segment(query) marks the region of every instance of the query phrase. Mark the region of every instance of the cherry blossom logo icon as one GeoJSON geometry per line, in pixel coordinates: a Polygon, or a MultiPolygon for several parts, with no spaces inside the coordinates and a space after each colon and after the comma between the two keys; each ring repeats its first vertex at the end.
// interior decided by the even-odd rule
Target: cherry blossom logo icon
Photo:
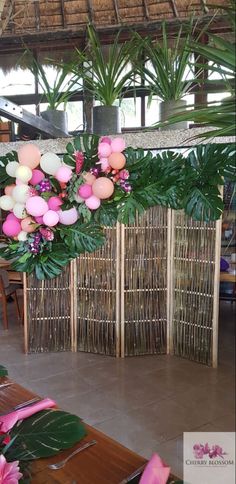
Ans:
{"type": "Polygon", "coordinates": [[[223,459],[225,454],[226,455],[228,454],[227,453],[223,451],[223,448],[217,444],[210,447],[208,443],[204,444],[194,444],[193,449],[193,453],[195,458],[198,459],[202,459],[205,457],[203,456],[207,456],[211,459],[219,457],[223,459]]]}

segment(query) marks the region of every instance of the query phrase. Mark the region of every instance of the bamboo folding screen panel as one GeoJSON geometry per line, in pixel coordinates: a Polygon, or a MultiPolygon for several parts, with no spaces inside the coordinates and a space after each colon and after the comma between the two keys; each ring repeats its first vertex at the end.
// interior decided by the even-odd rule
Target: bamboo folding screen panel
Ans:
{"type": "Polygon", "coordinates": [[[177,212],[161,207],[156,207],[149,210],[131,226],[125,226],[118,224],[113,228],[106,229],[107,244],[93,254],[85,254],[74,261],[64,270],[63,275],[53,280],[40,282],[31,275],[25,279],[25,343],[26,351],[60,351],[64,350],[83,351],[115,356],[124,356],[171,353],[206,364],[217,366],[218,287],[219,273],[220,222],[207,224],[193,221],[181,212],[177,212]]]}

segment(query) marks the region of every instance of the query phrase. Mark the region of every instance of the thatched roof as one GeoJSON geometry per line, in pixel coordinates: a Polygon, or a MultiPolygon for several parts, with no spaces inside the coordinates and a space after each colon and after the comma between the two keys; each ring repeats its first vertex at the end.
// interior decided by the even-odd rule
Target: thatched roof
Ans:
{"type": "Polygon", "coordinates": [[[85,26],[90,22],[99,28],[106,28],[125,25],[145,25],[163,20],[184,19],[194,13],[197,16],[207,15],[214,12],[209,5],[216,5],[229,4],[229,0],[119,0],[0,0],[0,13],[2,33],[2,38],[30,34],[51,33],[61,31],[78,33],[85,30],[85,26]]]}

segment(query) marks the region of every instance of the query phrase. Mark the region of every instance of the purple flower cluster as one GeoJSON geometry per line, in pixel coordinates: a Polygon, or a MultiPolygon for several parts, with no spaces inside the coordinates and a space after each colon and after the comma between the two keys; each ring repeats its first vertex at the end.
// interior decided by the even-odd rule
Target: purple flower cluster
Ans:
{"type": "Polygon", "coordinates": [[[39,183],[39,187],[38,189],[40,193],[46,192],[50,191],[52,187],[51,184],[50,180],[46,178],[45,178],[39,183]]]}
{"type": "Polygon", "coordinates": [[[91,173],[95,176],[97,177],[99,174],[101,170],[97,167],[93,167],[90,169],[90,173],[91,173]]]}
{"type": "Polygon", "coordinates": [[[120,179],[120,185],[123,190],[128,193],[132,191],[132,188],[130,184],[125,180],[120,179]]]}
{"type": "Polygon", "coordinates": [[[41,234],[38,232],[36,232],[33,237],[33,241],[30,243],[29,244],[29,251],[34,254],[36,255],[39,254],[40,250],[40,246],[42,238],[41,234]]]}

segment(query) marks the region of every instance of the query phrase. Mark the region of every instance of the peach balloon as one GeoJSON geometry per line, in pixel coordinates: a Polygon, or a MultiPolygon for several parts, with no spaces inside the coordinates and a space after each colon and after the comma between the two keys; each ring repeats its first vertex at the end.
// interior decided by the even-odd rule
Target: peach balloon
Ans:
{"type": "Polygon", "coordinates": [[[4,190],[5,194],[6,195],[11,196],[12,194],[12,192],[15,186],[15,184],[10,185],[6,186],[4,190]]]}
{"type": "Polygon", "coordinates": [[[29,233],[34,232],[35,228],[35,220],[30,217],[25,217],[21,222],[21,227],[23,231],[29,233]]]}
{"type": "Polygon", "coordinates": [[[110,166],[114,169],[122,169],[125,165],[126,163],[126,159],[123,153],[115,152],[111,154],[108,159],[110,166]]]}
{"type": "Polygon", "coordinates": [[[93,193],[97,198],[102,199],[106,199],[110,197],[113,194],[114,190],[114,186],[113,182],[109,179],[104,177],[101,177],[96,179],[92,186],[92,189],[93,193]]]}
{"type": "Polygon", "coordinates": [[[83,174],[83,178],[88,185],[92,185],[96,179],[95,175],[91,174],[93,173],[88,172],[83,174]]]}
{"type": "Polygon", "coordinates": [[[38,166],[40,162],[41,154],[39,149],[36,145],[29,143],[28,143],[21,146],[18,151],[18,155],[19,163],[24,165],[27,166],[32,169],[32,170],[38,166]]]}

